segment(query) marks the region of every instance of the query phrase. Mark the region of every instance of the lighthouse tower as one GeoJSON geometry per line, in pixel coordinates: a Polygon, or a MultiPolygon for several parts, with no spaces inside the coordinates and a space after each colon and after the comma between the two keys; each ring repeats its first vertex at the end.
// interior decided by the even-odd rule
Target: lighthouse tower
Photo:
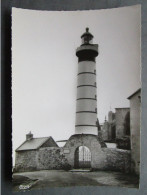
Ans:
{"type": "Polygon", "coordinates": [[[97,44],[93,44],[93,35],[89,32],[89,28],[86,28],[86,32],[81,36],[82,42],[81,46],[77,48],[76,53],[77,58],[78,56],[78,73],[77,78],[78,76],[77,87],[77,92],[76,113],[76,119],[75,130],[75,134],[91,134],[98,135],[97,122],[97,95],[96,74],[96,56],[98,56],[98,46],[97,44]]]}

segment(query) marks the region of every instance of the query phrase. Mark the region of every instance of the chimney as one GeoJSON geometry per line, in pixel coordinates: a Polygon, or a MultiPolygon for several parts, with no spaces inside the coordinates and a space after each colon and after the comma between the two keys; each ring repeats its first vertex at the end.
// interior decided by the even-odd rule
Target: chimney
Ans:
{"type": "Polygon", "coordinates": [[[26,135],[26,140],[28,141],[32,139],[33,139],[33,133],[32,135],[31,131],[27,134],[26,135]]]}

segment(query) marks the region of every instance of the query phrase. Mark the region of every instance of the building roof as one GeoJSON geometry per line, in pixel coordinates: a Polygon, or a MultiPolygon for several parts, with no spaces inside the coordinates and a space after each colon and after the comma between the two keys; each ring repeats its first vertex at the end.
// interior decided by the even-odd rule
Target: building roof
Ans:
{"type": "Polygon", "coordinates": [[[126,99],[130,99],[139,92],[141,91],[141,88],[140,88],[131,95],[126,99]]]}
{"type": "Polygon", "coordinates": [[[15,150],[18,151],[33,150],[38,149],[40,147],[48,140],[50,140],[48,139],[52,137],[43,137],[41,138],[32,138],[31,140],[27,140],[15,150]]]}

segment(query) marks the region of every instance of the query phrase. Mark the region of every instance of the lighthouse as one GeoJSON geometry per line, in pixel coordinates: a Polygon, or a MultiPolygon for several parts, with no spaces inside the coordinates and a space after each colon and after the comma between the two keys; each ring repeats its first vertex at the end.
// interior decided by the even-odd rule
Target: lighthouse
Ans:
{"type": "Polygon", "coordinates": [[[77,89],[76,110],[76,115],[75,130],[75,134],[91,134],[98,135],[97,120],[97,94],[96,73],[96,58],[98,55],[98,44],[93,44],[93,35],[89,32],[89,28],[86,28],[86,32],[81,36],[82,43],[80,47],[78,47],[76,51],[76,55],[78,58],[78,64],[77,85],[77,89]]]}

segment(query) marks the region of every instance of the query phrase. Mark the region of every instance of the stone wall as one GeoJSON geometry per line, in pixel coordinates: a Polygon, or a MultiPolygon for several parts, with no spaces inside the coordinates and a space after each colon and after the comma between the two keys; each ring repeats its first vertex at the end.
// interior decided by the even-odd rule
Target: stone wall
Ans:
{"type": "Polygon", "coordinates": [[[131,148],[132,164],[132,172],[136,172],[134,173],[139,174],[140,170],[140,116],[141,112],[140,105],[141,104],[140,100],[140,96],[141,92],[140,91],[134,95],[130,100],[130,121],[131,137],[131,148]]]}
{"type": "Polygon", "coordinates": [[[38,157],[37,168],[38,170],[42,170],[57,169],[55,170],[60,169],[69,169],[70,167],[66,158],[65,157],[65,156],[62,151],[64,149],[57,147],[59,148],[51,147],[48,147],[44,148],[40,148],[38,152],[38,157]]]}
{"type": "Polygon", "coordinates": [[[130,151],[118,149],[115,148],[115,149],[106,148],[106,146],[102,141],[98,139],[98,136],[87,134],[88,135],[83,134],[83,135],[78,134],[70,137],[70,138],[67,142],[64,147],[64,150],[66,150],[65,156],[73,169],[75,167],[75,163],[74,158],[76,149],[80,146],[84,146],[88,147],[91,153],[91,168],[95,170],[100,170],[115,171],[130,172],[131,159],[130,155],[130,151]]]}
{"type": "Polygon", "coordinates": [[[27,151],[22,151],[16,152],[15,166],[15,170],[13,171],[19,172],[32,171],[37,170],[37,151],[33,150],[29,150],[27,151]]]}
{"type": "Polygon", "coordinates": [[[126,150],[116,149],[117,148],[112,149],[108,148],[103,148],[102,151],[104,152],[105,158],[104,162],[103,167],[102,169],[104,170],[119,171],[127,173],[130,172],[131,168],[131,158],[130,151],[126,150]]]}
{"type": "Polygon", "coordinates": [[[64,147],[64,150],[69,151],[65,153],[65,156],[67,159],[72,168],[74,168],[75,164],[74,158],[76,149],[81,146],[86,146],[91,152],[92,159],[91,164],[92,168],[100,168],[102,166],[104,158],[103,153],[101,149],[101,147],[106,147],[106,144],[100,140],[99,140],[98,136],[90,134],[76,134],[72,136],[71,136],[67,142],[64,147]]]}
{"type": "Polygon", "coordinates": [[[62,148],[56,147],[43,147],[45,148],[41,148],[38,150],[22,151],[16,152],[16,159],[15,170],[13,171],[20,172],[30,171],[41,170],[54,169],[58,170],[59,169],[70,169],[70,165],[68,163],[67,159],[66,159],[62,148]]]}
{"type": "Polygon", "coordinates": [[[72,136],[71,136],[63,148],[55,147],[47,147],[41,148],[37,150],[27,151],[20,151],[16,153],[16,164],[15,171],[19,172],[39,170],[47,170],[54,169],[58,170],[61,169],[65,169],[67,170],[75,167],[75,153],[78,147],[82,146],[86,146],[90,151],[91,155],[91,168],[94,169],[99,170],[116,171],[129,172],[130,170],[130,151],[125,150],[115,149],[106,148],[106,145],[98,136],[89,134],[76,134],[72,136]]]}

